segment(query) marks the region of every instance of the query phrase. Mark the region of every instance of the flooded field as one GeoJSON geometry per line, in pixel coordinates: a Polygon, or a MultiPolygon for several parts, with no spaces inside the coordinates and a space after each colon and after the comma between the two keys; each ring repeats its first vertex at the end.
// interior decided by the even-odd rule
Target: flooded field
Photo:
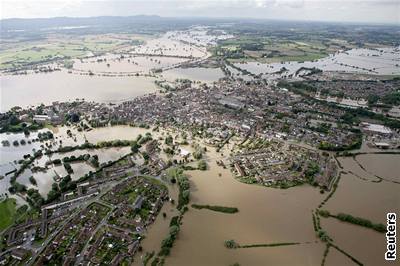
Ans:
{"type": "Polygon", "coordinates": [[[120,55],[111,55],[96,57],[88,59],[80,60],[75,60],[74,66],[74,70],[83,71],[92,71],[93,73],[102,74],[102,73],[109,74],[121,74],[132,73],[130,74],[141,73],[148,74],[150,70],[155,69],[160,69],[168,67],[173,67],[183,62],[187,61],[187,59],[172,57],[150,56],[139,56],[125,55],[122,59],[120,55]]]}
{"type": "Polygon", "coordinates": [[[338,266],[336,265],[345,266],[354,266],[355,264],[350,259],[340,252],[333,248],[330,248],[329,252],[326,259],[325,264],[327,266],[338,266]]]}
{"type": "MultiPolygon", "coordinates": [[[[392,182],[384,181],[378,182],[378,178],[365,171],[350,157],[338,159],[348,174],[342,174],[339,186],[334,195],[327,203],[324,208],[335,213],[341,212],[369,219],[375,222],[386,223],[386,213],[395,211],[400,212],[400,195],[399,193],[400,185],[392,182]]],[[[371,154],[362,156],[376,163],[382,162],[377,168],[375,164],[374,169],[384,169],[386,161],[390,161],[395,162],[399,157],[395,155],[383,155],[371,154]]],[[[387,174],[396,175],[400,170],[399,165],[397,160],[397,164],[393,164],[385,170],[387,174]]],[[[360,156],[356,156],[358,161],[360,156]]],[[[371,167],[366,165],[366,167],[371,167]]]]}
{"type": "MultiPolygon", "coordinates": [[[[349,253],[359,261],[365,265],[392,265],[391,263],[384,260],[384,254],[386,250],[386,238],[385,234],[376,232],[372,230],[358,226],[340,222],[331,218],[331,219],[321,219],[321,225],[334,240],[335,244],[345,251],[349,253]]],[[[327,260],[327,265],[334,265],[333,262],[335,262],[340,258],[338,254],[332,256],[328,255],[327,260]],[[331,264],[329,262],[332,260],[331,264]]],[[[346,256],[347,264],[352,261],[348,258],[346,256]]],[[[329,252],[334,250],[332,247],[329,252]]],[[[339,266],[344,264],[335,264],[339,266]]],[[[346,261],[342,259],[341,261],[346,261]]]]}
{"type": "MultiPolygon", "coordinates": [[[[267,188],[260,186],[243,184],[234,179],[230,171],[217,165],[214,160],[223,158],[212,149],[209,149],[207,160],[210,168],[206,171],[187,171],[191,182],[191,204],[204,204],[237,207],[240,211],[234,215],[190,208],[185,214],[179,235],[170,254],[166,259],[166,265],[231,265],[236,262],[242,265],[321,265],[325,245],[316,238],[312,223],[311,213],[326,196],[310,186],[302,186],[284,190],[267,188]],[[257,244],[291,242],[298,242],[298,245],[277,247],[264,247],[241,249],[227,249],[223,242],[233,238],[238,244],[257,244]]],[[[371,182],[377,178],[372,176],[366,181],[349,174],[343,174],[336,192],[323,208],[335,213],[342,212],[370,219],[374,222],[385,223],[386,213],[390,211],[399,211],[400,201],[398,194],[398,187],[384,181],[379,183],[371,182]]],[[[367,265],[383,265],[384,240],[384,235],[369,229],[340,222],[332,218],[322,218],[321,225],[334,240],[335,244],[367,265]],[[350,234],[353,240],[346,242],[350,234]]],[[[168,221],[158,217],[156,229],[149,228],[150,238],[144,242],[144,252],[157,251],[164,237],[162,233],[167,231],[168,221]]],[[[326,265],[354,265],[350,259],[332,247],[326,259],[326,265]]],[[[388,167],[395,173],[399,170],[389,163],[399,159],[395,156],[389,159],[380,155],[366,155],[356,158],[362,160],[367,159],[388,163],[388,167]]],[[[363,169],[349,158],[339,158],[346,171],[352,170],[364,177],[363,169]]],[[[136,265],[140,265],[140,261],[136,261],[136,265]]]]}
{"type": "Polygon", "coordinates": [[[136,139],[139,134],[143,135],[147,132],[151,132],[151,130],[149,129],[135,127],[125,126],[114,126],[110,127],[97,128],[94,130],[84,133],[85,137],[88,141],[92,143],[96,143],[100,141],[108,141],[120,139],[123,140],[132,140],[136,139]]]}
{"type": "Polygon", "coordinates": [[[400,169],[399,165],[400,159],[400,155],[386,154],[382,154],[378,156],[370,154],[360,155],[356,157],[356,160],[364,167],[367,172],[383,178],[395,181],[400,182],[400,169]]]}
{"type": "MultiPolygon", "coordinates": [[[[341,212],[364,218],[376,223],[386,224],[386,213],[391,212],[400,213],[400,202],[399,185],[391,181],[398,181],[398,172],[400,171],[399,160],[399,155],[389,154],[368,154],[356,156],[355,160],[352,157],[338,158],[347,174],[342,174],[338,188],[334,195],[327,203],[324,208],[335,214],[341,212]],[[384,178],[384,180],[379,181],[379,178],[384,178]]],[[[323,218],[321,222],[322,228],[327,231],[337,245],[366,265],[386,265],[384,259],[384,253],[386,250],[386,239],[385,234],[379,233],[371,229],[340,222],[332,218],[326,219],[323,218]]],[[[335,265],[344,259],[338,254],[328,254],[327,265],[335,265]]]]}
{"type": "Polygon", "coordinates": [[[0,76],[1,82],[0,110],[5,111],[14,106],[18,106],[25,107],[42,103],[49,104],[55,101],[65,101],[74,100],[77,98],[84,98],[89,101],[112,102],[126,100],[149,93],[157,91],[153,78],[147,77],[108,77],[69,74],[65,70],[46,74],[18,75],[14,75],[0,76]]]}
{"type": "Polygon", "coordinates": [[[180,41],[176,38],[177,32],[168,32],[160,37],[149,41],[145,44],[132,49],[131,53],[136,54],[146,54],[168,56],[173,56],[192,57],[196,58],[205,57],[209,54],[203,46],[202,48],[191,44],[180,41]]]}
{"type": "Polygon", "coordinates": [[[29,136],[25,136],[24,133],[0,133],[0,142],[7,141],[9,142],[9,146],[5,146],[0,143],[0,175],[4,174],[1,166],[10,162],[21,159],[25,154],[32,152],[32,149],[40,149],[40,145],[43,143],[37,142],[31,142],[36,139],[38,134],[42,132],[48,131],[47,129],[43,129],[36,132],[32,132],[29,136]],[[14,146],[13,143],[14,141],[18,141],[19,144],[22,139],[25,141],[25,144],[20,144],[18,146],[14,146]]]}
{"type": "Polygon", "coordinates": [[[217,166],[215,162],[216,154],[210,156],[209,163],[210,169],[204,172],[198,171],[191,171],[187,172],[191,177],[191,203],[237,207],[240,211],[235,214],[227,214],[214,212],[207,210],[197,210],[192,208],[185,214],[181,231],[171,254],[166,260],[166,265],[229,265],[237,262],[243,265],[274,265],[278,264],[319,265],[322,257],[324,245],[320,243],[315,243],[315,236],[311,219],[311,211],[323,198],[318,191],[308,186],[304,186],[286,190],[276,190],[253,185],[243,184],[235,180],[229,170],[217,166]],[[229,250],[224,245],[224,240],[233,239],[239,243],[246,244],[274,243],[283,242],[298,242],[302,244],[287,247],[257,248],[229,250]],[[292,220],[296,218],[296,225],[292,220]],[[199,264],[192,264],[195,260],[199,264]],[[291,256],[286,256],[290,252],[291,256]]]}
{"type": "MultiPolygon", "coordinates": [[[[230,37],[222,32],[218,35],[208,35],[206,29],[196,29],[185,31],[172,31],[153,39],[149,39],[145,44],[131,47],[130,51],[123,56],[109,53],[102,56],[92,57],[84,59],[75,59],[71,75],[65,70],[44,74],[16,75],[1,75],[0,111],[5,111],[16,105],[25,107],[42,103],[47,104],[57,101],[66,101],[78,98],[102,102],[114,102],[131,99],[144,94],[155,92],[157,89],[154,83],[154,78],[148,77],[135,77],[136,74],[148,74],[151,70],[160,69],[168,69],[177,67],[183,62],[190,60],[200,60],[208,57],[207,45],[214,45],[217,39],[230,37]],[[95,74],[90,76],[88,73],[95,74]]],[[[185,78],[207,82],[213,82],[224,76],[220,69],[195,68],[183,69],[178,68],[164,72],[163,76],[168,79],[185,78]]]]}
{"type": "Polygon", "coordinates": [[[186,31],[180,31],[170,32],[167,36],[170,38],[184,42],[193,44],[197,46],[203,46],[216,45],[218,40],[225,40],[233,37],[233,35],[228,34],[224,31],[219,30],[217,35],[210,35],[208,32],[208,27],[202,27],[198,26],[200,27],[194,27],[190,30],[186,31]]]}
{"type": "MultiPolygon", "coordinates": [[[[53,129],[54,137],[54,141],[48,141],[52,146],[53,150],[60,147],[59,141],[61,140],[63,146],[72,146],[84,144],[85,140],[95,144],[101,141],[124,140],[135,140],[139,134],[143,135],[151,130],[126,126],[115,126],[113,127],[106,127],[94,129],[88,132],[78,132],[76,129],[68,127],[59,127],[53,129]],[[72,133],[72,137],[68,137],[66,131],[69,129],[72,133]]],[[[21,159],[27,154],[32,154],[33,149],[38,150],[47,142],[32,142],[29,144],[13,146],[12,142],[15,140],[19,141],[24,140],[27,142],[37,138],[37,133],[47,131],[49,129],[44,129],[25,137],[24,133],[12,134],[0,134],[0,140],[7,140],[12,144],[9,146],[0,146],[0,152],[1,156],[0,173],[4,178],[0,180],[0,194],[7,193],[10,186],[10,178],[12,175],[12,171],[19,168],[19,165],[15,162],[21,159]]],[[[29,188],[33,187],[37,188],[42,195],[46,196],[51,187],[54,182],[54,177],[68,175],[63,165],[56,166],[50,165],[46,171],[41,171],[33,172],[29,169],[25,170],[17,180],[21,184],[25,185],[29,188]],[[37,182],[37,186],[33,186],[30,182],[29,177],[33,176],[37,182]]],[[[67,156],[78,156],[84,154],[97,155],[101,164],[109,161],[113,161],[129,153],[131,147],[123,147],[119,148],[110,148],[91,150],[77,150],[72,152],[62,153],[56,153],[49,156],[44,155],[33,163],[31,167],[45,167],[47,161],[57,159],[61,159],[67,156]]],[[[94,171],[96,169],[84,162],[71,163],[71,166],[74,171],[71,177],[74,180],[78,179],[86,174],[90,171],[94,171]]]]}
{"type": "MultiPolygon", "coordinates": [[[[143,248],[143,252],[136,254],[133,265],[138,266],[143,266],[142,260],[146,251],[158,251],[161,247],[161,242],[166,235],[168,234],[169,230],[169,225],[171,217],[179,215],[175,205],[168,201],[164,203],[163,207],[161,208],[160,213],[166,213],[166,218],[164,218],[159,215],[156,220],[148,229],[146,233],[146,237],[141,243],[143,248]]],[[[178,190],[177,186],[167,185],[169,192],[169,196],[177,202],[178,196],[178,190]]]]}
{"type": "Polygon", "coordinates": [[[224,77],[224,74],[220,68],[205,68],[200,67],[196,68],[176,68],[163,72],[162,75],[165,79],[169,81],[173,81],[177,79],[189,79],[195,81],[199,81],[207,83],[211,83],[212,82],[217,81],[221,78],[224,77]]]}
{"type": "Polygon", "coordinates": [[[287,69],[283,73],[275,74],[278,76],[288,76],[296,73],[301,67],[310,68],[315,67],[324,71],[336,71],[354,73],[374,74],[385,75],[396,75],[400,74],[399,57],[400,59],[400,51],[398,47],[394,48],[362,49],[354,49],[343,52],[339,52],[318,60],[303,62],[286,62],[266,64],[255,62],[240,63],[234,64],[238,67],[246,70],[254,74],[271,74],[278,73],[283,68],[287,69]]]}
{"type": "MultiPolygon", "coordinates": [[[[166,259],[166,265],[230,265],[237,262],[243,265],[320,265],[325,247],[317,238],[314,232],[311,213],[326,196],[313,187],[306,185],[283,190],[244,184],[237,181],[229,170],[217,165],[216,160],[225,159],[220,153],[216,153],[214,148],[208,148],[206,159],[210,168],[206,171],[187,171],[191,184],[191,204],[204,204],[225,206],[238,208],[240,212],[233,214],[214,212],[205,209],[199,210],[189,207],[189,211],[185,213],[181,230],[170,255],[166,259]],[[230,238],[243,245],[294,242],[300,244],[289,246],[227,249],[223,243],[230,238]]],[[[341,212],[369,219],[375,222],[384,223],[388,211],[399,211],[400,199],[398,192],[398,185],[384,180],[378,183],[376,175],[383,178],[396,180],[399,169],[399,155],[388,155],[369,154],[357,156],[355,161],[352,157],[338,158],[346,173],[342,175],[337,191],[323,208],[335,214],[341,212]]],[[[364,263],[370,265],[381,265],[384,246],[384,235],[368,229],[343,223],[331,218],[322,218],[321,223],[322,227],[334,239],[334,243],[364,263]],[[350,234],[352,241],[347,241],[350,234]]],[[[152,130],[126,126],[115,126],[95,129],[88,132],[78,132],[75,128],[61,127],[52,129],[55,135],[56,141],[62,140],[65,145],[78,145],[87,140],[92,143],[119,139],[131,140],[152,130]],[[72,137],[68,137],[66,132],[69,128],[72,132],[72,137]]],[[[143,252],[139,253],[134,265],[141,265],[141,257],[147,252],[158,251],[161,243],[168,231],[170,218],[177,214],[176,206],[166,202],[161,211],[166,213],[166,219],[159,215],[155,223],[148,229],[147,236],[143,242],[143,252]]],[[[16,180],[28,187],[36,187],[42,195],[47,195],[56,175],[63,176],[67,174],[63,166],[52,166],[44,172],[33,173],[28,169],[16,180]],[[33,186],[28,179],[33,175],[37,182],[37,186],[33,186]]],[[[92,150],[80,150],[72,152],[52,155],[51,160],[67,156],[85,154],[98,155],[100,163],[116,159],[129,152],[129,147],[92,150]]],[[[352,261],[331,247],[325,265],[348,265],[352,261]]],[[[74,180],[95,169],[85,162],[71,163],[74,172],[71,176],[74,180]]],[[[7,192],[9,185],[9,177],[0,181],[0,194],[7,192]]],[[[17,140],[26,136],[19,134],[1,134],[2,139],[17,140]]],[[[16,155],[27,153],[36,146],[15,147],[16,155]]],[[[170,196],[177,201],[177,185],[169,185],[170,196]]],[[[45,156],[35,161],[34,166],[44,166],[49,157],[45,156]]],[[[175,135],[177,131],[163,131],[158,133],[153,132],[154,138],[167,133],[175,135]]],[[[231,147],[229,143],[221,152],[227,153],[231,147]]],[[[8,157],[2,157],[2,163],[10,163],[8,157]]],[[[14,147],[3,147],[2,149],[14,149],[14,147]]],[[[190,151],[192,147],[182,147],[190,151]]],[[[34,143],[40,147],[41,143],[34,143]]],[[[36,138],[32,133],[31,138],[36,138]]]]}

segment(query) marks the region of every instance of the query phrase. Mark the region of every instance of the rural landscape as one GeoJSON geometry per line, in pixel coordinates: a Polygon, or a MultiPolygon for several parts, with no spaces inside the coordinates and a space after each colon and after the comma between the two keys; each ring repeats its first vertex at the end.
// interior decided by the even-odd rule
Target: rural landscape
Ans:
{"type": "Polygon", "coordinates": [[[395,261],[385,260],[389,248],[388,213],[400,214],[400,19],[395,24],[326,22],[220,17],[167,17],[155,15],[132,15],[1,19],[0,78],[0,265],[222,265],[226,266],[273,265],[396,265],[395,261]]]}

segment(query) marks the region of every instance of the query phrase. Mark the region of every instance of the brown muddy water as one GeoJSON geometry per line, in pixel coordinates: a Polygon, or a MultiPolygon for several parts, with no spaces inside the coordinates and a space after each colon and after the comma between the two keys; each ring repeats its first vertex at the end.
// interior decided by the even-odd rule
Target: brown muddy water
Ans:
{"type": "MultiPolygon", "coordinates": [[[[319,190],[307,185],[283,190],[241,183],[235,179],[229,169],[224,169],[216,164],[216,160],[224,159],[232,147],[227,145],[222,156],[209,147],[206,157],[209,167],[208,171],[187,171],[191,184],[191,203],[236,207],[240,210],[235,215],[190,208],[183,219],[180,233],[164,265],[230,265],[237,262],[241,265],[321,265],[325,245],[317,239],[313,227],[311,211],[315,209],[328,194],[320,194],[319,190]],[[233,239],[241,245],[292,242],[299,242],[300,245],[273,247],[265,247],[241,249],[226,249],[223,241],[233,239]]],[[[352,157],[338,158],[346,173],[342,175],[337,190],[323,208],[335,214],[341,212],[365,218],[378,223],[386,223],[386,212],[400,212],[400,185],[392,182],[397,180],[400,170],[399,155],[368,154],[357,156],[355,161],[352,157]],[[386,179],[381,181],[374,174],[386,179]]],[[[372,230],[338,221],[332,218],[321,218],[322,228],[334,239],[334,243],[366,265],[384,265],[385,236],[372,230]]],[[[85,139],[93,143],[104,140],[127,139],[135,139],[138,134],[144,134],[152,130],[124,126],[97,128],[89,132],[79,132],[72,130],[77,142],[66,137],[66,127],[55,128],[54,132],[64,143],[79,144],[85,139]]],[[[172,203],[165,203],[155,223],[148,229],[148,233],[142,244],[143,250],[135,260],[135,265],[141,265],[141,255],[153,251],[158,252],[162,240],[167,236],[170,218],[178,213],[172,203]],[[163,212],[167,213],[167,218],[161,217],[163,212]]],[[[353,264],[349,258],[331,248],[324,265],[346,265],[353,264]]],[[[44,194],[52,182],[51,170],[49,175],[35,176],[39,186],[44,194]]],[[[114,159],[118,154],[117,149],[110,149],[110,153],[100,157],[105,160],[114,159]]],[[[177,202],[177,186],[169,186],[170,194],[177,202]]],[[[83,174],[91,169],[82,168],[82,173],[76,164],[76,172],[83,174]]],[[[158,133],[152,132],[153,137],[162,136],[163,132],[158,133]]],[[[21,182],[28,184],[28,180],[21,177],[21,182]]],[[[1,182],[10,182],[5,179],[1,182]]]]}
{"type": "Polygon", "coordinates": [[[64,70],[45,74],[13,75],[0,76],[0,85],[1,90],[0,97],[0,111],[6,111],[15,106],[19,106],[24,107],[32,105],[45,104],[50,104],[55,101],[65,101],[74,100],[77,98],[84,98],[89,101],[108,102],[116,102],[131,99],[149,93],[156,92],[157,88],[154,83],[154,79],[149,77],[113,77],[93,76],[74,74],[69,74],[64,70]]]}
{"type": "Polygon", "coordinates": [[[333,248],[330,248],[330,249],[325,262],[325,266],[351,266],[349,265],[353,266],[355,265],[350,259],[340,252],[333,248]]]}
{"type": "Polygon", "coordinates": [[[110,55],[96,57],[85,60],[75,60],[74,69],[78,70],[87,71],[91,71],[95,73],[136,73],[143,72],[147,73],[152,69],[169,67],[177,65],[189,59],[176,58],[172,57],[153,57],[139,56],[133,57],[133,56],[121,59],[118,55],[114,55],[110,54],[110,55]],[[98,59],[106,60],[107,61],[97,62],[98,59]]]}
{"type": "MultiPolygon", "coordinates": [[[[318,190],[306,185],[286,190],[273,189],[260,186],[243,184],[234,179],[230,171],[216,165],[215,160],[222,158],[212,150],[208,155],[209,171],[188,171],[191,182],[191,203],[237,207],[240,211],[234,215],[190,208],[184,217],[180,233],[170,254],[165,261],[165,265],[231,265],[236,262],[242,265],[321,265],[325,245],[316,238],[313,228],[311,213],[328,194],[321,195],[318,190]],[[275,247],[265,247],[241,249],[226,249],[223,241],[232,239],[241,244],[259,244],[266,243],[299,242],[299,245],[275,247]]],[[[372,175],[368,176],[358,164],[351,162],[352,158],[340,158],[341,163],[346,166],[344,170],[350,170],[367,177],[366,181],[349,174],[343,174],[336,192],[323,208],[335,213],[342,212],[366,218],[376,222],[384,223],[387,211],[399,211],[399,186],[385,181],[378,183],[370,182],[377,179],[372,175]]],[[[321,218],[322,228],[334,239],[334,243],[366,265],[384,265],[385,235],[369,229],[329,219],[321,218]]],[[[168,231],[168,223],[161,216],[154,225],[155,229],[149,228],[149,238],[144,241],[144,252],[158,251],[161,243],[168,231]]],[[[324,265],[355,265],[350,259],[335,249],[331,248],[324,265]]],[[[377,163],[382,162],[376,167],[391,167],[393,174],[400,170],[388,162],[396,162],[398,158],[394,156],[388,159],[375,154],[364,156],[377,163]]],[[[366,158],[357,158],[362,161],[366,158]]]]}
{"type": "MultiPolygon", "coordinates": [[[[376,232],[371,229],[369,229],[354,225],[340,222],[332,218],[327,219],[321,218],[321,225],[333,239],[335,244],[345,251],[349,253],[359,261],[365,265],[391,265],[393,264],[384,261],[384,254],[386,250],[386,239],[385,234],[376,232]]],[[[332,259],[328,256],[328,262],[332,259]]],[[[351,260],[347,258],[347,260],[351,262],[351,260]]]]}
{"type": "MultiPolygon", "coordinates": [[[[307,186],[298,187],[287,190],[278,190],[266,188],[259,186],[242,184],[234,179],[229,170],[216,165],[215,160],[217,156],[214,152],[209,158],[210,169],[206,171],[190,171],[186,172],[191,176],[191,204],[195,203],[236,207],[240,209],[238,214],[227,214],[190,208],[184,217],[179,236],[175,243],[170,256],[166,260],[166,265],[229,265],[237,262],[243,265],[275,265],[280,264],[313,265],[320,265],[324,248],[324,244],[316,242],[312,223],[311,210],[315,208],[323,198],[319,191],[307,186]],[[238,243],[245,244],[275,243],[282,242],[300,242],[300,245],[268,248],[259,248],[228,250],[224,245],[224,240],[235,239],[238,243]]],[[[166,234],[146,240],[154,247],[158,247],[166,234]]]]}
{"type": "MultiPolygon", "coordinates": [[[[353,173],[342,174],[337,191],[334,195],[323,208],[328,210],[334,214],[341,212],[364,218],[376,223],[386,224],[386,213],[393,212],[400,213],[400,184],[393,183],[392,180],[398,180],[398,173],[400,172],[399,155],[368,154],[366,155],[355,156],[358,163],[351,157],[341,158],[339,160],[343,166],[345,171],[353,173]],[[378,178],[374,174],[387,179],[377,182],[378,178]]],[[[326,219],[322,218],[321,225],[324,230],[334,239],[334,243],[357,259],[366,265],[389,265],[384,259],[384,253],[386,250],[386,238],[385,234],[376,232],[370,229],[338,221],[332,218],[326,219]]],[[[340,256],[334,256],[328,255],[327,265],[336,265],[329,263],[343,260],[340,256]]]]}
{"type": "MultiPolygon", "coordinates": [[[[347,172],[352,172],[357,174],[357,176],[351,173],[343,174],[338,187],[333,197],[327,203],[324,207],[333,213],[342,212],[369,219],[376,222],[382,223],[386,223],[386,212],[400,212],[400,184],[385,181],[377,182],[379,179],[364,171],[355,161],[351,156],[344,158],[338,158],[344,168],[343,170],[347,172]]],[[[388,155],[368,154],[370,155],[357,156],[356,159],[363,162],[363,166],[366,170],[372,166],[368,164],[364,164],[366,159],[370,160],[369,163],[375,163],[374,169],[381,169],[387,167],[386,174],[391,174],[387,178],[400,172],[400,164],[395,163],[399,155],[388,155]],[[392,163],[388,168],[388,162],[392,163]],[[377,164],[381,161],[381,165],[377,164]]]]}
{"type": "Polygon", "coordinates": [[[400,155],[388,154],[382,154],[378,155],[374,154],[368,154],[364,155],[360,155],[355,158],[366,170],[368,172],[383,178],[400,182],[400,155]]]}
{"type": "Polygon", "coordinates": [[[176,68],[168,70],[163,72],[162,75],[165,79],[169,81],[173,81],[177,79],[188,79],[194,81],[198,81],[202,82],[209,83],[215,82],[224,77],[224,74],[220,68],[209,68],[199,67],[196,67],[192,68],[176,68]]]}

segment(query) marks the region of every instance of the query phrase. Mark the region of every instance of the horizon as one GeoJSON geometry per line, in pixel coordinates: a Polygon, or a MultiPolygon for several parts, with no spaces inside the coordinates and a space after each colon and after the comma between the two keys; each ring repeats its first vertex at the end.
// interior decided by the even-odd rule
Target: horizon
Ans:
{"type": "Polygon", "coordinates": [[[25,0],[10,1],[6,0],[1,3],[2,10],[0,16],[0,20],[15,19],[66,18],[115,17],[156,16],[163,18],[170,18],[183,19],[187,18],[204,19],[246,19],[311,22],[340,23],[347,23],[400,25],[400,2],[391,0],[386,1],[370,0],[353,0],[349,1],[339,0],[332,1],[318,0],[245,0],[233,1],[229,0],[217,1],[210,1],[192,0],[188,1],[178,0],[154,0],[148,1],[136,0],[132,1],[116,0],[103,0],[99,1],[83,0],[57,0],[53,1],[43,0],[33,2],[25,0]]]}
{"type": "Polygon", "coordinates": [[[34,17],[26,18],[16,17],[4,18],[0,18],[0,22],[2,21],[19,20],[40,20],[63,19],[80,19],[103,18],[124,18],[147,17],[154,17],[162,19],[189,20],[227,20],[236,21],[240,20],[249,21],[263,21],[284,22],[288,22],[293,23],[297,22],[304,23],[316,23],[329,24],[348,25],[371,26],[393,26],[400,27],[400,23],[392,22],[378,22],[356,21],[346,21],[324,20],[309,20],[293,19],[285,18],[287,19],[271,18],[263,18],[241,17],[215,17],[193,16],[164,16],[153,14],[137,14],[135,15],[125,15],[121,16],[115,15],[84,16],[65,16],[43,17],[34,17]]]}

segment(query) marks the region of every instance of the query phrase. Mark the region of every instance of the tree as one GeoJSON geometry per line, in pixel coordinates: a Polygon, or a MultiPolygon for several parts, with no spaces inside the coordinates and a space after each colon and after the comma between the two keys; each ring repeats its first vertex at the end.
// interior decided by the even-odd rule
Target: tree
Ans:
{"type": "Polygon", "coordinates": [[[207,170],[207,164],[204,160],[200,160],[198,163],[198,169],[203,171],[207,170]]]}
{"type": "Polygon", "coordinates": [[[198,160],[202,158],[202,153],[200,149],[197,150],[193,152],[193,157],[198,160]]]}
{"type": "Polygon", "coordinates": [[[176,237],[176,235],[177,235],[179,231],[179,227],[176,225],[174,225],[170,227],[170,235],[174,237],[176,237]]]}
{"type": "Polygon", "coordinates": [[[379,100],[380,99],[378,95],[374,94],[370,94],[370,96],[369,94],[367,98],[368,104],[368,105],[372,105],[376,104],[379,100]]]}
{"type": "Polygon", "coordinates": [[[138,145],[137,141],[133,141],[131,147],[131,148],[132,153],[137,153],[139,151],[140,145],[138,145]]]}
{"type": "Polygon", "coordinates": [[[36,186],[37,184],[37,183],[34,177],[32,176],[30,176],[29,178],[29,182],[30,181],[32,185],[36,186]]]}
{"type": "Polygon", "coordinates": [[[173,144],[173,137],[170,135],[168,135],[165,139],[165,144],[169,145],[173,144]]]}
{"type": "Polygon", "coordinates": [[[229,249],[234,249],[239,247],[239,245],[233,240],[226,240],[225,243],[225,247],[229,249]]]}
{"type": "Polygon", "coordinates": [[[59,183],[59,187],[61,191],[62,192],[66,192],[70,188],[72,180],[70,176],[71,175],[66,175],[66,176],[62,178],[61,182],[59,183]]]}
{"type": "Polygon", "coordinates": [[[150,157],[149,157],[148,153],[144,152],[142,152],[142,155],[145,161],[148,161],[150,157]]]}

